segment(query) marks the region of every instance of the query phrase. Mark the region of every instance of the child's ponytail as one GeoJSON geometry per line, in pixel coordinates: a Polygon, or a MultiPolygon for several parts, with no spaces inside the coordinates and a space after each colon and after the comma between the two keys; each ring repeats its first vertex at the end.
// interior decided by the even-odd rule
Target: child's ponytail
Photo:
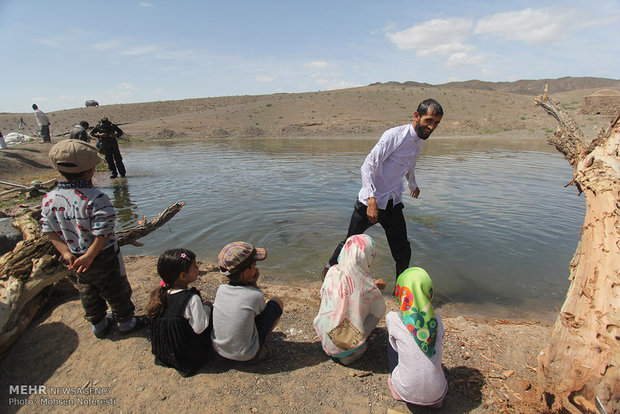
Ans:
{"type": "Polygon", "coordinates": [[[179,248],[181,249],[173,249],[165,251],[158,259],[157,268],[158,273],[162,280],[159,287],[153,290],[150,295],[150,300],[146,310],[148,316],[152,319],[162,316],[167,306],[168,296],[167,291],[172,288],[181,273],[186,272],[190,269],[192,262],[196,260],[196,255],[191,250],[179,248]]]}
{"type": "Polygon", "coordinates": [[[152,291],[150,295],[150,300],[147,306],[146,311],[147,315],[152,319],[157,318],[162,316],[167,306],[167,290],[165,287],[161,286],[152,291]]]}

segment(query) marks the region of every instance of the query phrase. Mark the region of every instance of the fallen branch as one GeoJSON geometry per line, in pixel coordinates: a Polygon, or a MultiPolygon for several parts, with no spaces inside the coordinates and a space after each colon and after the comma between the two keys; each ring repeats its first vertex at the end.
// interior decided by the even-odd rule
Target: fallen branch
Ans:
{"type": "Polygon", "coordinates": [[[56,186],[57,180],[53,179],[42,183],[37,183],[31,184],[27,186],[23,185],[0,181],[0,183],[8,186],[17,187],[12,189],[1,192],[0,195],[1,196],[17,192],[28,193],[30,197],[34,197],[41,193],[43,194],[47,191],[56,186]]]}
{"type": "Polygon", "coordinates": [[[134,244],[135,241],[147,235],[162,226],[175,216],[186,203],[184,202],[178,202],[171,205],[156,217],[148,222],[144,222],[128,229],[118,232],[117,235],[119,239],[118,244],[122,246],[129,244],[134,244]]]}

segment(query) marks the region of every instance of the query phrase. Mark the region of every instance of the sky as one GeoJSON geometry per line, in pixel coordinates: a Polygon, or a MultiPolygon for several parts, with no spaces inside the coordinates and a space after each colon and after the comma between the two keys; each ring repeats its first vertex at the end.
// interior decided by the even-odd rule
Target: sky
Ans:
{"type": "Polygon", "coordinates": [[[0,112],[27,113],[34,102],[45,112],[84,106],[85,99],[96,99],[101,105],[208,97],[307,92],[363,86],[376,82],[413,81],[434,84],[471,80],[500,81],[585,76],[620,79],[620,0],[577,1],[517,0],[378,1],[374,0],[259,0],[248,1],[144,0],[0,0],[0,112]]]}

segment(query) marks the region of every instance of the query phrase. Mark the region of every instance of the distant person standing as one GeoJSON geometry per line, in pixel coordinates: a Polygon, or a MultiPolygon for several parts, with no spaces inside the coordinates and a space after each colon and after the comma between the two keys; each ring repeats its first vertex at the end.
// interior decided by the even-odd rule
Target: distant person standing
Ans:
{"type": "Polygon", "coordinates": [[[40,128],[40,134],[43,138],[43,142],[50,142],[51,144],[50,127],[51,123],[50,123],[49,119],[45,113],[39,109],[37,105],[33,103],[32,108],[33,108],[36,120],[40,128]]]}
{"type": "Polygon", "coordinates": [[[85,142],[89,143],[90,141],[90,137],[87,132],[87,130],[89,127],[89,123],[86,121],[80,121],[78,125],[75,125],[73,129],[70,132],[70,139],[78,139],[85,142]]]}
{"type": "Polygon", "coordinates": [[[126,171],[119,148],[117,139],[123,135],[123,131],[116,125],[110,122],[106,116],[100,120],[100,122],[91,130],[90,135],[98,139],[97,147],[102,149],[104,153],[106,161],[111,172],[110,178],[117,178],[119,173],[121,177],[125,177],[126,171]]]}
{"type": "Polygon", "coordinates": [[[416,182],[414,173],[417,160],[422,149],[422,142],[429,138],[442,119],[443,110],[440,104],[433,99],[427,99],[420,103],[413,115],[413,123],[391,128],[385,132],[366,158],[361,168],[362,184],[350,221],[347,236],[336,248],[323,271],[324,276],[330,267],[338,263],[339,256],[346,239],[354,234],[361,234],[378,222],[384,228],[391,253],[396,263],[396,277],[409,267],[411,252],[403,211],[402,194],[404,190],[403,179],[406,178],[411,197],[418,198],[420,190],[416,182]]]}

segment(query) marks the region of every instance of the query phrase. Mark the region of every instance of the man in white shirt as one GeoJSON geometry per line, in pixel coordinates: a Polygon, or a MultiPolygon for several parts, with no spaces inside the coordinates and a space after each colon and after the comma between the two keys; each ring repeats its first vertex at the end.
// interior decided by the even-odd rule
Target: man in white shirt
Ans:
{"type": "Polygon", "coordinates": [[[341,250],[347,238],[356,234],[361,234],[378,221],[384,228],[391,253],[396,263],[396,277],[408,268],[411,255],[411,250],[407,235],[406,224],[403,214],[402,194],[404,190],[403,176],[407,181],[411,197],[418,198],[420,190],[415,180],[414,170],[422,147],[422,141],[428,139],[440,122],[443,115],[443,110],[440,104],[433,99],[427,99],[420,103],[414,115],[414,123],[388,129],[366,158],[361,168],[362,176],[362,186],[351,218],[347,235],[342,242],[338,245],[323,272],[323,277],[328,268],[336,264],[341,250]]]}
{"type": "Polygon", "coordinates": [[[36,120],[40,128],[40,134],[43,138],[43,142],[51,142],[50,131],[50,126],[51,124],[48,117],[44,112],[40,110],[36,104],[33,104],[32,107],[35,112],[34,112],[36,120]]]}

